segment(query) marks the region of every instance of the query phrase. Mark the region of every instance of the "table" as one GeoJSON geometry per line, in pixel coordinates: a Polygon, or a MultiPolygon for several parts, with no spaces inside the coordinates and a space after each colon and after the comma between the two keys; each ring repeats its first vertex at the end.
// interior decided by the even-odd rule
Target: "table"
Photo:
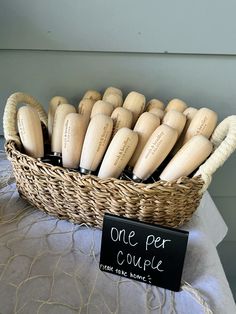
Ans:
{"type": "Polygon", "coordinates": [[[203,313],[230,314],[236,313],[236,307],[217,252],[216,247],[223,239],[227,232],[227,227],[207,191],[204,196],[198,209],[189,223],[184,225],[182,229],[190,231],[189,240],[183,274],[183,280],[188,283],[183,286],[183,290],[177,293],[100,271],[98,267],[100,250],[101,231],[84,225],[77,225],[51,217],[27,204],[24,200],[19,197],[13,178],[9,171],[10,167],[3,154],[0,154],[0,285],[0,314],[27,314],[40,313],[58,314],[87,313],[94,314],[100,313],[104,314],[109,313],[126,314],[161,313],[165,314],[176,313],[199,314],[203,313]],[[205,300],[205,305],[199,304],[205,300]]]}

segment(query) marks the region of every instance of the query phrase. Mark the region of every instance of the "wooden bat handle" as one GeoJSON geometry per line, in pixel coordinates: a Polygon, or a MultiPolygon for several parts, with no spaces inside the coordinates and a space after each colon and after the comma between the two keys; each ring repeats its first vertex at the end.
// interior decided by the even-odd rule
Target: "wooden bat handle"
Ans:
{"type": "Polygon", "coordinates": [[[124,127],[131,128],[133,119],[133,115],[131,111],[122,107],[117,107],[112,113],[111,117],[113,120],[113,128],[112,137],[116,134],[118,130],[124,127]]]}
{"type": "Polygon", "coordinates": [[[53,153],[58,155],[62,153],[62,138],[64,122],[66,117],[69,113],[74,113],[77,111],[76,110],[73,105],[67,104],[61,104],[56,110],[54,118],[53,127],[52,137],[51,144],[51,150],[53,153]]]}
{"type": "Polygon", "coordinates": [[[23,106],[18,110],[17,115],[17,122],[20,138],[26,153],[28,155],[35,158],[42,158],[44,155],[44,150],[43,135],[41,123],[37,111],[33,108],[29,106],[23,106]]]}
{"type": "Polygon", "coordinates": [[[164,124],[168,125],[173,128],[177,130],[178,134],[178,138],[179,137],[184,128],[184,127],[186,123],[186,116],[181,112],[174,110],[169,110],[165,115],[162,121],[162,124],[164,124]]]}
{"type": "Polygon", "coordinates": [[[169,125],[162,124],[154,131],[146,143],[134,167],[133,172],[133,179],[136,181],[145,180],[149,178],[153,173],[157,169],[167,156],[173,147],[176,141],[178,136],[178,132],[174,129],[168,126],[169,125]]]}
{"type": "Polygon", "coordinates": [[[63,103],[68,103],[68,101],[65,97],[59,96],[55,96],[50,100],[49,104],[48,113],[48,131],[49,139],[51,140],[53,126],[53,122],[56,110],[59,105],[63,103]]]}
{"type": "Polygon", "coordinates": [[[86,98],[81,100],[78,106],[78,113],[82,115],[84,119],[85,125],[88,126],[90,119],[91,114],[93,106],[96,101],[92,99],[91,99],[86,98]]]}
{"type": "Polygon", "coordinates": [[[103,97],[103,100],[107,102],[112,104],[115,107],[113,108],[121,107],[123,103],[123,99],[121,95],[119,94],[114,94],[110,93],[103,97]]]}
{"type": "Polygon", "coordinates": [[[143,112],[145,107],[146,100],[145,96],[137,92],[133,91],[126,96],[126,97],[123,104],[123,107],[129,110],[133,113],[133,126],[134,126],[139,117],[143,112]]]}
{"type": "Polygon", "coordinates": [[[81,154],[82,147],[87,126],[83,116],[77,113],[69,113],[66,117],[64,122],[62,138],[62,161],[63,167],[70,168],[78,168],[81,154]]]}
{"type": "Polygon", "coordinates": [[[123,93],[122,93],[121,89],[111,86],[107,88],[104,92],[103,96],[103,100],[105,100],[104,97],[105,99],[107,95],[112,94],[118,94],[122,97],[123,97],[123,93]]]}
{"type": "Polygon", "coordinates": [[[147,104],[146,111],[150,111],[150,110],[155,108],[158,109],[164,110],[164,103],[161,101],[157,99],[151,99],[147,104]]]}
{"type": "Polygon", "coordinates": [[[111,137],[113,126],[113,122],[112,118],[106,115],[102,114],[97,114],[91,119],[86,132],[83,145],[81,154],[80,167],[81,172],[86,174],[96,170],[98,166],[102,159],[108,145],[111,137]]]}
{"type": "Polygon", "coordinates": [[[207,159],[205,163],[199,167],[199,169],[194,176],[201,175],[205,183],[200,193],[203,193],[208,187],[211,181],[212,176],[216,170],[224,164],[224,163],[235,150],[236,148],[236,115],[232,115],[223,120],[216,128],[213,133],[211,139],[211,143],[212,141],[214,147],[214,151],[211,156],[207,159]]]}
{"type": "Polygon", "coordinates": [[[212,110],[208,108],[202,108],[197,111],[197,112],[193,118],[185,134],[184,141],[183,139],[183,144],[185,144],[189,139],[195,135],[200,134],[204,135],[205,137],[210,138],[216,126],[217,122],[217,113],[212,110]]]}
{"type": "Polygon", "coordinates": [[[84,99],[91,99],[96,101],[100,100],[102,96],[101,96],[100,92],[99,92],[95,90],[87,90],[84,95],[83,98],[84,99]]]}
{"type": "Polygon", "coordinates": [[[150,137],[151,135],[160,124],[160,118],[154,115],[149,112],[144,112],[139,118],[136,123],[134,129],[135,133],[136,131],[139,137],[138,144],[133,155],[128,164],[131,168],[133,168],[137,161],[146,143],[150,137]]]}
{"type": "Polygon", "coordinates": [[[188,107],[183,113],[186,117],[186,122],[184,128],[179,137],[177,142],[169,155],[174,156],[183,145],[183,140],[184,142],[185,135],[191,122],[193,118],[196,114],[198,110],[197,109],[192,107],[188,107]]]}
{"type": "Polygon", "coordinates": [[[114,110],[114,106],[112,104],[102,100],[99,100],[94,103],[91,113],[90,118],[92,118],[97,114],[104,114],[109,116],[111,115],[113,110],[114,110]]]}
{"type": "Polygon", "coordinates": [[[138,134],[128,128],[125,127],[118,130],[111,142],[106,152],[99,171],[98,176],[99,177],[104,179],[109,177],[118,178],[126,166],[132,155],[133,154],[138,142],[138,134]]]}
{"type": "Polygon", "coordinates": [[[148,112],[153,114],[157,116],[157,118],[158,116],[160,120],[162,120],[165,114],[165,112],[161,109],[155,108],[153,108],[148,111],[148,112]]]}
{"type": "Polygon", "coordinates": [[[207,158],[211,154],[213,147],[212,143],[208,139],[202,135],[195,135],[184,145],[170,161],[164,169],[160,175],[161,180],[169,181],[176,180],[183,176],[188,176],[200,166],[207,158]]]}
{"type": "Polygon", "coordinates": [[[47,115],[42,106],[36,99],[29,95],[24,93],[19,92],[12,94],[8,99],[5,108],[4,112],[3,121],[4,136],[6,140],[7,141],[12,140],[16,143],[18,147],[21,147],[21,142],[19,137],[17,134],[16,125],[17,109],[17,105],[23,103],[28,105],[36,109],[39,115],[39,117],[41,121],[47,128],[47,115]]]}
{"type": "Polygon", "coordinates": [[[177,99],[172,99],[167,105],[165,109],[167,112],[171,110],[175,110],[181,112],[182,112],[187,109],[187,104],[183,101],[179,99],[175,98],[177,99]]]}

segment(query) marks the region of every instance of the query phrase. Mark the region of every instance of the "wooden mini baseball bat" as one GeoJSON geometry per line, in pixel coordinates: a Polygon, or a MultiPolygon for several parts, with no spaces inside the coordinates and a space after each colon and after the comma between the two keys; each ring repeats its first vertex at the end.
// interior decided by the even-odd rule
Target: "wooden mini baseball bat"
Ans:
{"type": "Polygon", "coordinates": [[[111,137],[113,125],[113,120],[109,116],[102,114],[96,114],[91,120],[87,129],[85,136],[81,154],[80,167],[80,171],[85,174],[91,173],[96,170],[98,166],[101,161],[107,147],[109,143],[111,137]]]}
{"type": "Polygon", "coordinates": [[[123,102],[123,107],[129,110],[133,113],[133,127],[137,121],[138,117],[143,113],[145,107],[145,103],[146,101],[145,96],[137,92],[133,91],[129,93],[125,99],[124,104],[123,102]]]}
{"type": "Polygon", "coordinates": [[[187,109],[187,104],[183,101],[179,99],[172,99],[168,104],[165,109],[167,112],[171,110],[175,110],[181,112],[182,112],[187,109]]]}
{"type": "Polygon", "coordinates": [[[165,115],[162,121],[162,124],[164,124],[168,125],[173,128],[177,130],[178,134],[179,137],[180,135],[183,130],[186,123],[186,116],[182,113],[178,111],[174,110],[169,110],[165,115]]]}
{"type": "Polygon", "coordinates": [[[197,109],[193,107],[188,107],[183,113],[186,117],[188,122],[189,120],[192,121],[193,117],[194,117],[198,110],[199,109],[197,109]]]}
{"type": "Polygon", "coordinates": [[[198,111],[195,115],[190,124],[187,130],[184,138],[183,143],[184,144],[191,138],[195,135],[200,134],[204,135],[207,138],[209,138],[213,132],[216,126],[217,122],[217,114],[213,110],[206,108],[202,108],[198,110],[198,111]]]}
{"type": "Polygon", "coordinates": [[[63,167],[70,168],[78,168],[81,154],[82,147],[86,130],[86,125],[84,119],[82,115],[77,113],[69,113],[66,117],[64,123],[62,139],[62,161],[63,167]]]}
{"type": "Polygon", "coordinates": [[[195,135],[183,146],[171,160],[160,175],[160,179],[167,181],[175,180],[183,176],[187,176],[197,169],[207,157],[211,154],[213,147],[212,143],[203,135],[195,135]]]}
{"type": "Polygon", "coordinates": [[[164,110],[164,103],[161,101],[157,99],[151,99],[147,104],[146,111],[149,111],[154,108],[164,110]]]}
{"type": "Polygon", "coordinates": [[[53,122],[56,110],[59,105],[63,103],[68,103],[68,100],[64,97],[60,96],[56,96],[52,98],[49,103],[48,118],[48,130],[49,140],[51,140],[53,126],[53,122]]]}
{"type": "Polygon", "coordinates": [[[149,112],[144,112],[139,118],[136,123],[134,129],[135,132],[137,132],[139,139],[137,146],[133,155],[128,164],[130,168],[133,168],[135,165],[146,143],[151,135],[160,124],[160,119],[156,116],[153,114],[149,112]]]}
{"type": "Polygon", "coordinates": [[[101,100],[102,96],[98,91],[94,90],[90,90],[86,91],[83,97],[85,99],[91,99],[96,101],[101,100]]]}
{"type": "Polygon", "coordinates": [[[115,87],[111,87],[113,86],[109,87],[104,91],[103,98],[107,96],[109,94],[118,94],[122,97],[123,97],[123,93],[122,93],[121,89],[119,89],[115,87]]]}
{"type": "Polygon", "coordinates": [[[165,114],[165,112],[161,109],[155,108],[153,108],[148,111],[148,112],[153,114],[157,116],[157,118],[158,116],[160,120],[162,120],[165,114]]]}
{"type": "Polygon", "coordinates": [[[104,96],[103,95],[103,100],[110,103],[115,107],[113,108],[121,107],[123,103],[123,98],[120,94],[114,93],[110,93],[108,94],[104,96]]]}
{"type": "Polygon", "coordinates": [[[157,169],[167,156],[173,147],[176,141],[178,136],[178,132],[174,129],[168,126],[169,125],[162,124],[153,132],[143,149],[134,167],[133,172],[133,180],[138,182],[143,181],[149,178],[153,173],[157,169]]]}
{"type": "Polygon", "coordinates": [[[177,152],[183,145],[184,138],[188,128],[193,118],[196,114],[198,110],[197,109],[192,107],[188,107],[183,113],[186,117],[186,123],[183,130],[170,154],[172,156],[174,156],[177,152]]]}
{"type": "Polygon", "coordinates": [[[124,127],[131,128],[132,124],[133,116],[132,112],[122,107],[117,107],[112,113],[111,117],[113,120],[113,128],[112,137],[116,134],[118,130],[124,127]]]}
{"type": "Polygon", "coordinates": [[[106,152],[99,171],[98,177],[103,178],[107,178],[111,177],[114,178],[118,178],[126,166],[132,155],[133,154],[138,142],[138,134],[128,128],[120,128],[112,140],[106,152]]]}
{"type": "Polygon", "coordinates": [[[62,152],[62,135],[64,123],[66,116],[70,113],[75,113],[76,111],[75,107],[69,104],[61,104],[56,110],[54,118],[53,128],[51,146],[51,150],[56,156],[60,156],[62,152]]]}
{"type": "Polygon", "coordinates": [[[95,102],[92,109],[90,118],[93,118],[95,115],[100,114],[104,114],[110,116],[112,113],[114,109],[113,105],[110,103],[106,102],[102,100],[99,100],[95,102]]]}
{"type": "Polygon", "coordinates": [[[26,154],[32,157],[39,159],[44,156],[44,151],[43,134],[40,119],[38,114],[36,110],[28,106],[24,106],[18,109],[17,116],[17,124],[20,138],[26,154]]]}
{"type": "Polygon", "coordinates": [[[90,119],[91,114],[93,106],[96,101],[91,99],[87,99],[89,98],[85,99],[82,99],[79,104],[78,107],[78,113],[82,115],[84,119],[85,125],[88,126],[90,119]]]}

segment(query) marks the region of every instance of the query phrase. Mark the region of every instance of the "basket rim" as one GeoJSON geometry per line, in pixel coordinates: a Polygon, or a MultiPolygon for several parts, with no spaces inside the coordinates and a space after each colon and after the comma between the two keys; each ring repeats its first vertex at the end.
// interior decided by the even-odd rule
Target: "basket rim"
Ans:
{"type": "Polygon", "coordinates": [[[45,163],[22,153],[14,141],[11,140],[6,142],[5,147],[7,157],[11,162],[16,180],[17,188],[21,196],[27,199],[32,205],[49,214],[59,218],[69,220],[75,223],[85,223],[97,227],[101,227],[104,213],[108,212],[116,215],[171,227],[178,227],[189,221],[193,214],[197,209],[203,194],[202,189],[204,182],[200,175],[192,178],[184,177],[177,180],[170,182],[160,180],[153,183],[146,184],[112,178],[106,179],[101,179],[94,175],[89,174],[85,175],[81,174],[77,171],[45,163]]]}
{"type": "Polygon", "coordinates": [[[132,180],[128,180],[113,178],[102,179],[97,176],[93,174],[82,174],[76,169],[72,169],[64,168],[60,166],[55,166],[49,163],[43,162],[27,155],[27,154],[21,152],[17,147],[17,143],[12,140],[7,140],[4,145],[7,156],[10,161],[13,159],[12,155],[19,157],[23,157],[27,165],[34,164],[41,168],[45,168],[45,169],[58,175],[67,175],[68,179],[72,177],[84,182],[89,180],[92,183],[102,184],[103,185],[109,182],[118,185],[125,185],[131,188],[146,190],[150,190],[155,189],[155,187],[171,187],[175,186],[179,188],[186,188],[185,185],[188,182],[198,183],[202,187],[204,184],[204,180],[200,174],[196,176],[192,177],[183,176],[178,179],[170,181],[160,180],[153,183],[148,183],[136,182],[132,180]]]}

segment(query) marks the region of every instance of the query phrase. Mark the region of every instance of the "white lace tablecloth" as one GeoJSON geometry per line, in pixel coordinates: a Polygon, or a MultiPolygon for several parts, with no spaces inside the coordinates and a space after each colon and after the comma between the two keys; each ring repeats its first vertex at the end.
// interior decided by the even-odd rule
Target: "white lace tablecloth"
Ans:
{"type": "Polygon", "coordinates": [[[236,309],[231,292],[216,250],[216,245],[223,239],[227,232],[227,228],[212,200],[208,193],[205,194],[200,206],[190,222],[182,228],[190,231],[190,235],[182,279],[198,290],[193,290],[186,285],[181,292],[176,293],[135,281],[103,272],[98,267],[100,250],[101,230],[89,228],[84,225],[75,225],[69,222],[56,219],[30,206],[18,196],[13,180],[6,170],[9,164],[3,159],[0,163],[0,174],[1,178],[0,191],[0,314],[32,314],[36,313],[63,314],[81,313],[102,314],[110,313],[125,314],[161,313],[166,314],[174,313],[187,314],[211,313],[201,303],[199,292],[214,314],[231,314],[236,313],[236,309]]]}

